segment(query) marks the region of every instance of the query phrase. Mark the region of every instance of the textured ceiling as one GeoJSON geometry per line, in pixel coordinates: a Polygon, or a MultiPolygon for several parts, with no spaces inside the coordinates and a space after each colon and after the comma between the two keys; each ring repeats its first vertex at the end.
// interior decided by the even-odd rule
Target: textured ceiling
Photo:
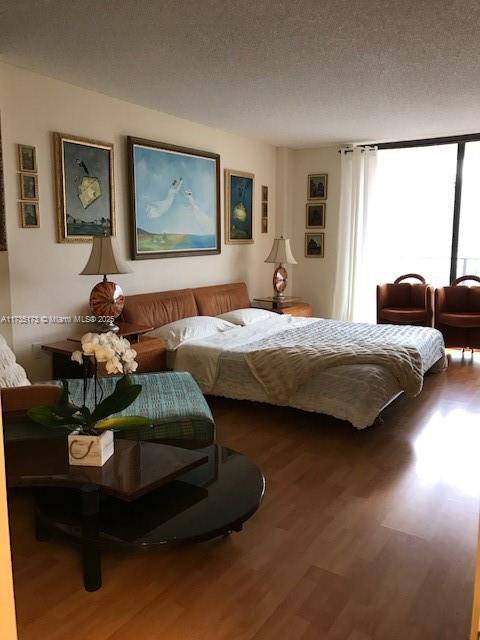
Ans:
{"type": "Polygon", "coordinates": [[[87,88],[216,127],[292,147],[311,147],[326,143],[404,139],[480,131],[480,1],[457,0],[187,0],[0,0],[0,57],[4,61],[87,88]]]}

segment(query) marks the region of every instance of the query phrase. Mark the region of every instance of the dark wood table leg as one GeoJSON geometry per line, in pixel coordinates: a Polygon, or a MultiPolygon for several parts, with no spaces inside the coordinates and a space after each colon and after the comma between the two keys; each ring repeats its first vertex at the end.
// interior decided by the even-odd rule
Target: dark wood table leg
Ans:
{"type": "Polygon", "coordinates": [[[101,554],[98,542],[99,528],[100,492],[97,486],[87,485],[81,488],[82,542],[82,561],[84,586],[87,591],[96,591],[102,586],[101,564],[101,554]]]}

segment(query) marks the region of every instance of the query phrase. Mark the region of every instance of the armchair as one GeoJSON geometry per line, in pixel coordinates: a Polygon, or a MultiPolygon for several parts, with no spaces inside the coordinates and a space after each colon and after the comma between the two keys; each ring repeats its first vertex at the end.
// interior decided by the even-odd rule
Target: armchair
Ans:
{"type": "Polygon", "coordinates": [[[386,324],[432,326],[433,322],[433,287],[427,284],[422,275],[410,273],[399,277],[392,283],[377,285],[377,324],[386,324]],[[402,281],[413,278],[421,283],[411,283],[402,281]]]}
{"type": "Polygon", "coordinates": [[[480,277],[472,275],[466,275],[456,279],[450,286],[438,288],[435,292],[435,328],[442,332],[447,347],[454,348],[467,348],[476,349],[480,348],[480,286],[458,286],[462,283],[469,280],[480,283],[480,277]]]}

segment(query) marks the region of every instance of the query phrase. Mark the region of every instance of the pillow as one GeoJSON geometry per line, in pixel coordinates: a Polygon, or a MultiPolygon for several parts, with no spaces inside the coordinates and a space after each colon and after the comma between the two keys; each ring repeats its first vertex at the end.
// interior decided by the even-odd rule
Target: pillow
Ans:
{"type": "Polygon", "coordinates": [[[0,387],[14,387],[30,385],[30,382],[27,377],[24,369],[20,365],[16,363],[16,359],[14,354],[8,345],[4,337],[0,334],[0,387]]]}
{"type": "Polygon", "coordinates": [[[277,314],[269,310],[257,308],[242,308],[219,315],[216,317],[235,324],[245,326],[263,320],[265,320],[271,317],[277,317],[277,314]]]}
{"type": "Polygon", "coordinates": [[[167,350],[176,350],[182,343],[192,339],[210,336],[236,327],[236,325],[223,319],[207,316],[195,316],[175,321],[158,328],[153,331],[147,333],[148,336],[162,338],[166,343],[167,350]]]}

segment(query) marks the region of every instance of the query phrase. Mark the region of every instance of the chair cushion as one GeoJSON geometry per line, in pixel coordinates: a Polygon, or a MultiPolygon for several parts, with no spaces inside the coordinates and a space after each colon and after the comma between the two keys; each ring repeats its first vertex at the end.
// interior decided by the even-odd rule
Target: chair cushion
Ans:
{"type": "Polygon", "coordinates": [[[30,384],[25,371],[17,362],[14,354],[7,343],[4,337],[0,334],[0,387],[10,387],[25,386],[30,384]]]}
{"type": "Polygon", "coordinates": [[[443,312],[438,315],[438,323],[444,325],[455,327],[480,327],[480,312],[443,312]]]}
{"type": "Polygon", "coordinates": [[[379,315],[380,319],[393,323],[409,324],[414,323],[418,323],[427,321],[427,314],[425,309],[411,308],[396,308],[389,307],[380,310],[379,315]]]}

